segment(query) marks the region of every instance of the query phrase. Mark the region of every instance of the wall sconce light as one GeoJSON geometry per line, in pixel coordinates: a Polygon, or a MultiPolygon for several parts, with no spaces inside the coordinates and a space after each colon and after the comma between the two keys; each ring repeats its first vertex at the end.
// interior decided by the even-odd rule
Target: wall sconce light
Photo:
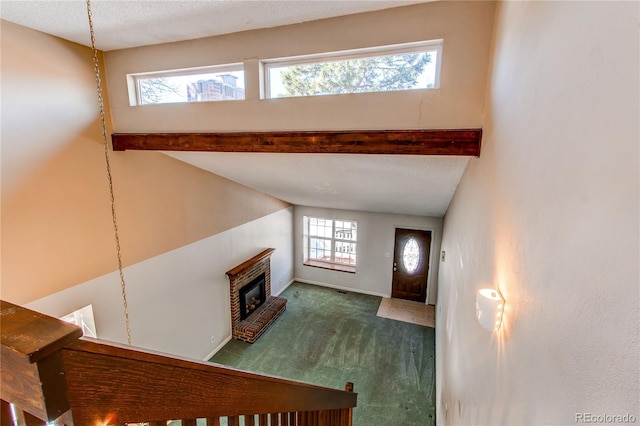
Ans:
{"type": "Polygon", "coordinates": [[[495,331],[500,328],[502,320],[504,305],[504,300],[499,291],[492,289],[482,289],[477,292],[476,301],[476,315],[481,327],[488,331],[495,331]]]}

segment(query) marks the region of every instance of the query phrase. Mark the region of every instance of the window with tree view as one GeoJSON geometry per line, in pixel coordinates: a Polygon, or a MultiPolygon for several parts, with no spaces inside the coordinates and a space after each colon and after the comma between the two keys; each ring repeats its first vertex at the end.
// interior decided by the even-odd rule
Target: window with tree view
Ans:
{"type": "Polygon", "coordinates": [[[357,262],[357,222],[346,220],[335,220],[304,216],[303,220],[304,224],[304,258],[305,264],[312,266],[345,265],[352,266],[347,271],[355,271],[355,267],[357,262]]]}
{"type": "Polygon", "coordinates": [[[442,40],[431,41],[328,54],[264,61],[266,73],[266,94],[268,98],[311,96],[390,91],[435,88],[439,87],[439,73],[441,56],[442,40]]]}

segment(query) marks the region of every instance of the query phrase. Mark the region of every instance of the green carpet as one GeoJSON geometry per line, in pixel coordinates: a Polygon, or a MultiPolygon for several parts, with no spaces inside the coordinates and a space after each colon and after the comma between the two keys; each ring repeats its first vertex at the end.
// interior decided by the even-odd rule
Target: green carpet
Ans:
{"type": "Polygon", "coordinates": [[[423,426],[435,424],[435,329],[378,317],[376,314],[381,298],[357,293],[343,293],[333,289],[295,282],[280,296],[288,299],[286,311],[253,345],[235,340],[230,341],[209,361],[241,369],[288,378],[343,390],[346,382],[353,382],[359,403],[354,411],[354,426],[418,425],[423,426]]]}

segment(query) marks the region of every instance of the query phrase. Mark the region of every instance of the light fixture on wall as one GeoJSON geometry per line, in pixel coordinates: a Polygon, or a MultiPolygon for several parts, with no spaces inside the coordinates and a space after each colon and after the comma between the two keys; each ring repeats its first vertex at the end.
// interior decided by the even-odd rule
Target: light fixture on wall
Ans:
{"type": "Polygon", "coordinates": [[[488,331],[495,331],[501,327],[504,305],[504,300],[499,291],[492,289],[482,289],[477,292],[476,299],[476,315],[481,327],[488,331]]]}

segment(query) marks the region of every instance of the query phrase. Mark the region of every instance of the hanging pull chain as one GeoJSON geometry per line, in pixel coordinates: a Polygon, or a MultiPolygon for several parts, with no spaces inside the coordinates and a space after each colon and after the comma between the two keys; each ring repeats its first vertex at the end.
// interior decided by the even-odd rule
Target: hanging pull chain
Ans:
{"type": "Polygon", "coordinates": [[[125,320],[127,338],[128,346],[132,343],[129,319],[125,277],[124,277],[118,226],[117,222],[115,202],[109,152],[103,96],[100,72],[98,56],[98,52],[95,46],[95,39],[90,0],[86,0],[91,40],[91,46],[93,54],[93,62],[96,80],[98,101],[105,160],[106,166],[111,206],[112,220],[113,224],[120,281],[125,320]]]}

